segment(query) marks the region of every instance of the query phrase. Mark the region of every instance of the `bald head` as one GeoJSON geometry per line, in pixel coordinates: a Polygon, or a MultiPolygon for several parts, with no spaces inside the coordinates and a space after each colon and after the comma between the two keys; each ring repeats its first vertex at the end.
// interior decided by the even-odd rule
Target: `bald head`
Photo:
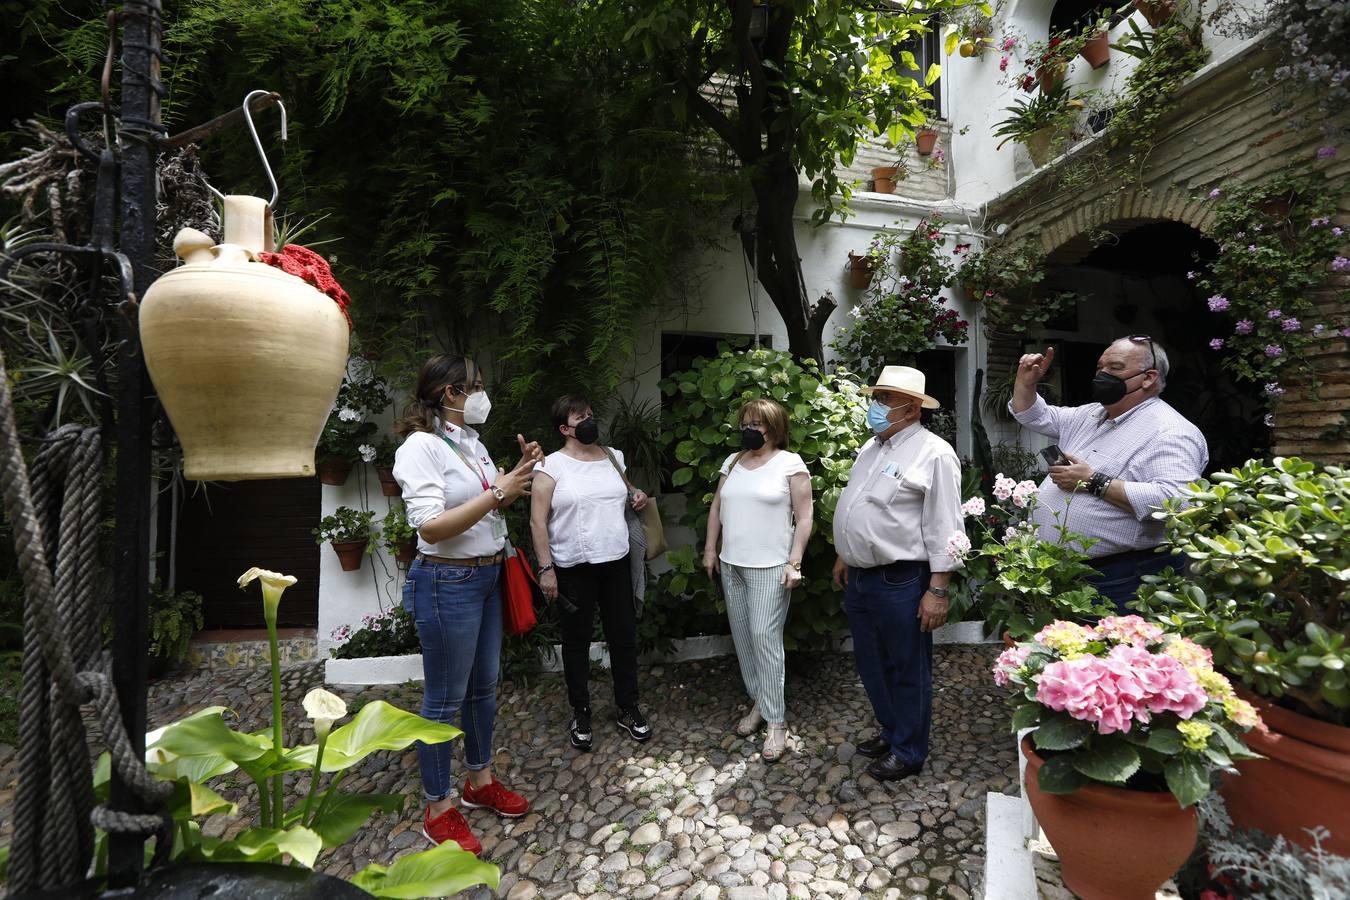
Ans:
{"type": "MultiPolygon", "coordinates": [[[[1119,339],[1112,343],[1101,359],[1106,360],[1108,356],[1125,364],[1131,372],[1140,372],[1150,370],[1157,370],[1157,389],[1154,393],[1160,392],[1165,386],[1171,363],[1163,346],[1155,340],[1135,340],[1127,337],[1119,339]]],[[[1099,367],[1107,371],[1113,370],[1098,363],[1099,367]]]]}

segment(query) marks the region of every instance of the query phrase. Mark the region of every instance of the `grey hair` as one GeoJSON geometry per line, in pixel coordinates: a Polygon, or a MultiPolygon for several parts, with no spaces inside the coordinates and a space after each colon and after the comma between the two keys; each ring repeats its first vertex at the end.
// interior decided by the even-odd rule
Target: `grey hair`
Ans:
{"type": "Polygon", "coordinates": [[[1135,347],[1145,360],[1150,361],[1156,357],[1156,363],[1152,367],[1157,371],[1160,390],[1165,387],[1170,369],[1170,362],[1167,352],[1161,343],[1155,339],[1150,339],[1152,351],[1150,355],[1149,345],[1142,342],[1137,342],[1126,337],[1119,339],[1113,343],[1135,347]]]}

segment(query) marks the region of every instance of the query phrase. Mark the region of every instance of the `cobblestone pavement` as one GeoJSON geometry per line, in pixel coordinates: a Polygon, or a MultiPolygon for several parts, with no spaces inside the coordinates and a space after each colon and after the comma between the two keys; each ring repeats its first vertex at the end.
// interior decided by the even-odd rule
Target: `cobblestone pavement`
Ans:
{"type": "MultiPolygon", "coordinates": [[[[498,716],[495,767],[499,779],[532,800],[531,814],[512,822],[482,810],[467,811],[470,824],[502,874],[499,897],[725,899],[980,897],[985,791],[1016,792],[1016,760],[1002,693],[987,675],[997,647],[957,645],[936,648],[932,754],[920,776],[884,786],[867,776],[854,745],[876,730],[869,706],[849,655],[795,656],[789,661],[788,704],[792,751],[774,765],[759,759],[759,739],[740,739],[731,729],[746,707],[738,671],[730,658],[643,669],[643,705],[655,732],[649,744],[637,745],[613,724],[607,672],[593,674],[596,745],[589,755],[572,749],[564,733],[570,713],[557,675],[526,688],[503,685],[498,716]]],[[[404,814],[376,817],[355,840],[320,859],[319,867],[338,876],[428,846],[420,834],[421,802],[415,752],[376,754],[345,780],[343,790],[406,793],[410,799],[404,814]]],[[[270,701],[266,671],[193,675],[152,685],[149,701],[152,728],[213,702],[236,709],[246,730],[265,727],[270,701]]],[[[298,700],[323,679],[317,662],[283,671],[288,744],[312,740],[298,700]]],[[[340,690],[349,703],[383,699],[415,712],[420,704],[420,685],[340,690]]],[[[0,817],[8,821],[14,775],[11,748],[0,747],[0,817]]],[[[230,834],[247,826],[243,819],[212,818],[203,827],[209,834],[230,834]]],[[[227,783],[223,792],[253,811],[255,801],[227,783]]],[[[304,792],[306,775],[290,782],[293,794],[304,792]]],[[[0,844],[8,843],[7,822],[0,826],[0,844]]]]}

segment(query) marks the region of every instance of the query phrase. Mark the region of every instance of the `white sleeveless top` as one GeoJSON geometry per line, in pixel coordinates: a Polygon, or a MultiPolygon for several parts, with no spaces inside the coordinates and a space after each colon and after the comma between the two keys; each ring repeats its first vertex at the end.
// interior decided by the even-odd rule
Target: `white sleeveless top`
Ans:
{"type": "MultiPolygon", "coordinates": [[[[602,563],[621,559],[629,552],[629,529],[624,515],[628,489],[608,458],[602,457],[598,460],[578,460],[559,451],[546,455],[545,462],[534,470],[553,479],[555,483],[548,522],[549,546],[554,565],[567,568],[584,563],[602,563]]],[[[621,451],[612,449],[620,467],[626,469],[621,451]]]]}
{"type": "Polygon", "coordinates": [[[736,455],[729,456],[720,470],[726,477],[721,487],[719,504],[722,532],[720,558],[722,562],[744,567],[763,568],[784,565],[788,560],[793,537],[792,508],[789,480],[794,474],[808,472],[799,454],[784,450],[780,450],[757,469],[750,470],[738,463],[734,469],[729,468],[736,455]]]}

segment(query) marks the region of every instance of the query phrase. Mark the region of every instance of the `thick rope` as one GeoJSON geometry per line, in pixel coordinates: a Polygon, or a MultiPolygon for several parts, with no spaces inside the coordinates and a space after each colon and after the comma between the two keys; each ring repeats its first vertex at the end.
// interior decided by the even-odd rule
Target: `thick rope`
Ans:
{"type": "Polygon", "coordinates": [[[125,731],[101,637],[103,610],[98,602],[97,540],[101,506],[102,457],[96,429],[70,424],[56,430],[34,458],[31,483],[22,455],[3,357],[0,353],[0,487],[25,587],[23,682],[20,697],[19,774],[9,872],[13,891],[54,890],[80,883],[86,875],[94,849],[93,828],[138,834],[165,833],[164,816],[133,814],[94,806],[92,775],[80,705],[92,703],[118,776],[150,807],[163,803],[173,787],[150,777],[125,731]]]}

